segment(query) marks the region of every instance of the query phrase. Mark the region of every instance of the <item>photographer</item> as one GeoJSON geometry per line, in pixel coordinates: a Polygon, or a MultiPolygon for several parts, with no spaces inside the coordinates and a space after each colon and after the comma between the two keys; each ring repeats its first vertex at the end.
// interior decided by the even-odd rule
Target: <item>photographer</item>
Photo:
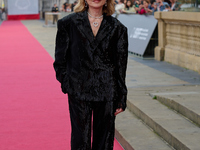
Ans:
{"type": "MultiPolygon", "coordinates": [[[[57,8],[57,4],[53,4],[55,5],[52,7],[52,12],[54,13],[58,13],[59,11],[58,6],[57,8]]],[[[55,21],[58,21],[58,15],[57,14],[53,14],[53,24],[55,24],[55,21]]]]}

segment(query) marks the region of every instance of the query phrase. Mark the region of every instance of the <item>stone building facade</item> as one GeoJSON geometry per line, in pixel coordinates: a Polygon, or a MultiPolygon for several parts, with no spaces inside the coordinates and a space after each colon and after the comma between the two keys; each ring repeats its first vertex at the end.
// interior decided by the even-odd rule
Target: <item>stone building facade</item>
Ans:
{"type": "Polygon", "coordinates": [[[161,61],[163,60],[176,65],[196,71],[200,74],[200,13],[198,12],[156,12],[154,15],[155,18],[158,19],[158,36],[159,38],[158,45],[155,49],[155,59],[161,61]]]}

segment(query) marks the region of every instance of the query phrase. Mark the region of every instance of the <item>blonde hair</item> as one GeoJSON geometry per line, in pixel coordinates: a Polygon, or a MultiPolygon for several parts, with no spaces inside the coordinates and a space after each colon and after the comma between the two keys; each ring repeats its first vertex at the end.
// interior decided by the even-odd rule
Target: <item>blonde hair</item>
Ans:
{"type": "MultiPolygon", "coordinates": [[[[115,0],[107,0],[107,6],[104,5],[103,8],[103,13],[106,13],[108,17],[109,16],[111,15],[115,12],[114,1],[115,0]]],[[[74,12],[82,12],[88,9],[88,7],[85,7],[85,0],[79,0],[77,4],[74,8],[74,12]]]]}

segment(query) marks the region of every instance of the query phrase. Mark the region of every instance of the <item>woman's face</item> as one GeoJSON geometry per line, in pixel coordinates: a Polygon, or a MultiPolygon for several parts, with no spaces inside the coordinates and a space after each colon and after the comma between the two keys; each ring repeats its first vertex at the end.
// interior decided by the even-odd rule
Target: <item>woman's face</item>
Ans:
{"type": "Polygon", "coordinates": [[[130,7],[131,6],[131,2],[129,1],[127,1],[127,6],[130,7]]]}
{"type": "Polygon", "coordinates": [[[87,0],[88,6],[91,7],[98,9],[99,8],[100,10],[103,6],[104,4],[105,6],[106,0],[87,0]]]}
{"type": "Polygon", "coordinates": [[[148,3],[145,1],[143,1],[144,6],[147,7],[148,7],[148,3]]]}

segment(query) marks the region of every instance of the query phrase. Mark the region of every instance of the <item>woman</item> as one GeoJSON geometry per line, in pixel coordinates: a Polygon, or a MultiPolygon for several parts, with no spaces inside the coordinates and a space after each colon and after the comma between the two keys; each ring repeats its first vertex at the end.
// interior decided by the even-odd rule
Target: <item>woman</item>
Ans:
{"type": "Polygon", "coordinates": [[[91,121],[93,124],[93,131],[92,150],[112,150],[113,148],[115,115],[125,110],[126,106],[127,89],[125,83],[128,49],[127,28],[116,19],[111,16],[114,12],[114,4],[113,0],[79,0],[78,4],[75,7],[74,13],[65,17],[58,21],[58,28],[56,40],[55,59],[54,66],[56,73],[56,78],[61,84],[62,91],[68,94],[68,98],[72,130],[71,137],[71,150],[91,150],[91,121]]]}
{"type": "Polygon", "coordinates": [[[128,0],[126,4],[126,8],[123,10],[121,11],[124,13],[136,13],[136,11],[134,7],[132,5],[131,0],[128,0]]]}
{"type": "Polygon", "coordinates": [[[125,7],[124,0],[117,0],[118,2],[115,6],[115,10],[117,14],[120,14],[125,7]]]}
{"type": "Polygon", "coordinates": [[[66,7],[66,12],[72,12],[71,8],[71,4],[67,4],[66,7]]]}
{"type": "Polygon", "coordinates": [[[138,12],[140,14],[152,13],[152,11],[153,10],[149,9],[149,4],[151,3],[147,0],[144,0],[143,3],[144,4],[140,6],[138,12]]]}
{"type": "Polygon", "coordinates": [[[179,11],[180,10],[180,6],[182,6],[175,0],[170,0],[171,4],[170,2],[170,10],[175,11],[179,11]]]}

